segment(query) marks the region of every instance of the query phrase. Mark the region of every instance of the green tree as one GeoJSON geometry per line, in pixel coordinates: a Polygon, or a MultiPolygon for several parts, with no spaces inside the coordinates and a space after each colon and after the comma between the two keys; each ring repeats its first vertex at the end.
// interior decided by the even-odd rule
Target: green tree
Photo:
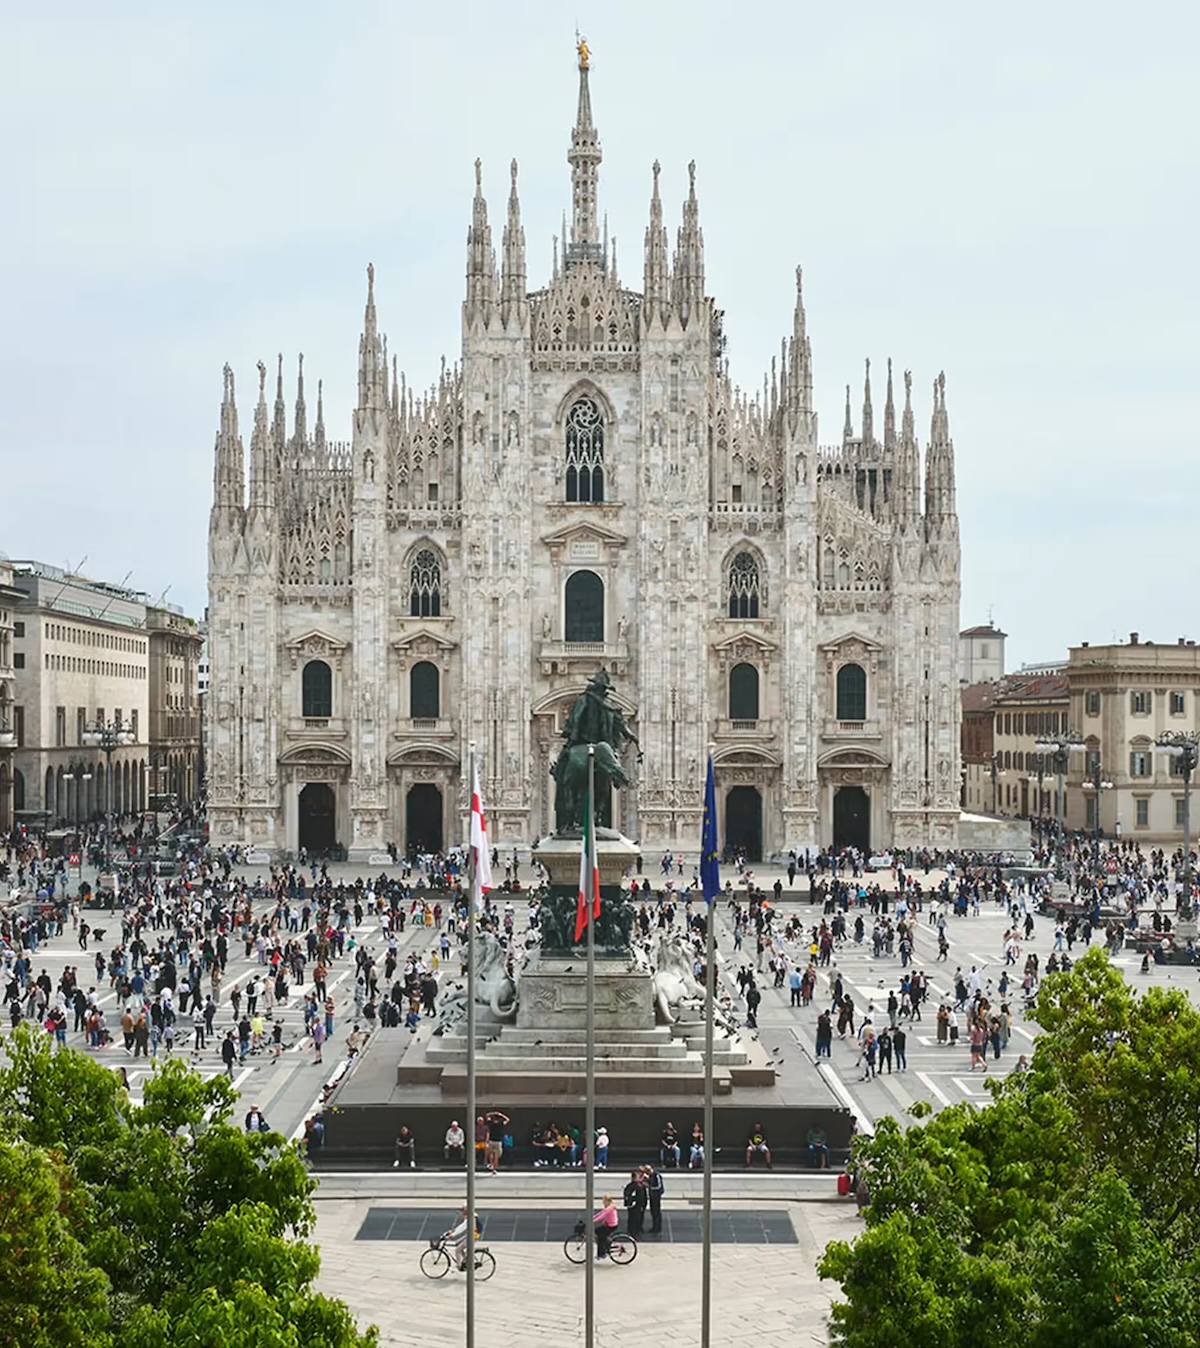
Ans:
{"type": "Polygon", "coordinates": [[[91,1268],[70,1227],[83,1204],[83,1196],[73,1192],[71,1179],[64,1167],[46,1152],[24,1144],[0,1143],[0,1344],[23,1348],[64,1348],[75,1345],[101,1348],[109,1343],[108,1281],[100,1270],[91,1268]]]}
{"type": "MultiPolygon", "coordinates": [[[[248,1134],[230,1120],[237,1099],[225,1079],[204,1080],[180,1059],[168,1059],[147,1079],[143,1105],[133,1105],[115,1073],[84,1053],[55,1051],[47,1037],[25,1026],[4,1042],[0,1081],[0,1145],[58,1167],[71,1200],[69,1247],[88,1288],[98,1288],[104,1329],[72,1338],[65,1329],[57,1342],[106,1344],[105,1331],[115,1345],[228,1343],[305,1348],[346,1348],[375,1342],[373,1330],[360,1337],[345,1306],[311,1290],[319,1266],[316,1252],[306,1242],[314,1224],[313,1183],[296,1149],[278,1134],[248,1134]]],[[[31,1295],[30,1305],[54,1304],[57,1262],[46,1263],[43,1301],[31,1295]]],[[[28,1211],[20,1208],[14,1240],[24,1249],[20,1232],[28,1211]]],[[[36,1346],[43,1340],[29,1337],[12,1341],[36,1346]]],[[[60,1278],[77,1266],[67,1260],[60,1278]]],[[[75,1310],[93,1305],[81,1296],[75,1310]]]]}
{"type": "Polygon", "coordinates": [[[870,1194],[865,1231],[856,1241],[831,1243],[818,1265],[821,1276],[839,1281],[844,1296],[830,1316],[835,1339],[851,1348],[881,1348],[897,1341],[900,1326],[917,1326],[914,1341],[950,1348],[1021,1343],[1050,1348],[1070,1343],[1173,1345],[1199,1342],[1197,1317],[1200,1174],[1200,1016],[1182,993],[1153,990],[1139,998],[1099,950],[1084,954],[1071,972],[1046,978],[1035,1015],[1043,1027],[1029,1071],[989,1084],[994,1100],[987,1108],[955,1106],[905,1130],[893,1119],[880,1120],[875,1137],[859,1141],[855,1153],[870,1194]]]}

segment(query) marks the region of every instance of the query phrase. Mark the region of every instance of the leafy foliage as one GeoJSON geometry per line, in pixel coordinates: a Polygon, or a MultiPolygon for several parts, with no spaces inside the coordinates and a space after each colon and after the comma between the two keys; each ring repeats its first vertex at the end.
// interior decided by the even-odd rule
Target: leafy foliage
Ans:
{"type": "Polygon", "coordinates": [[[374,1329],[360,1336],[346,1307],[311,1290],[320,1262],[305,1238],[313,1230],[312,1182],[296,1150],[277,1134],[246,1133],[229,1122],[237,1098],[224,1078],[204,1081],[181,1060],[168,1060],[147,1082],[142,1106],[134,1106],[114,1073],[85,1054],[53,1050],[48,1038],[25,1026],[5,1041],[0,1085],[0,1345],[85,1344],[106,1348],[216,1343],[261,1348],[363,1348],[376,1342],[374,1329]]]}
{"type": "Polygon", "coordinates": [[[855,1152],[870,1194],[865,1231],[853,1242],[832,1242],[818,1264],[820,1276],[840,1282],[844,1298],[831,1312],[834,1340],[851,1348],[879,1348],[910,1340],[932,1348],[988,1348],[1017,1342],[1039,1348],[1081,1343],[1107,1348],[1135,1343],[1161,1348],[1200,1344],[1200,1016],[1183,993],[1154,989],[1139,997],[1098,949],[1081,957],[1071,972],[1047,977],[1035,1012],[1042,1029],[1029,1071],[989,1084],[994,1102],[981,1111],[964,1103],[904,1129],[893,1119],[881,1119],[874,1138],[860,1140],[855,1152]]]}

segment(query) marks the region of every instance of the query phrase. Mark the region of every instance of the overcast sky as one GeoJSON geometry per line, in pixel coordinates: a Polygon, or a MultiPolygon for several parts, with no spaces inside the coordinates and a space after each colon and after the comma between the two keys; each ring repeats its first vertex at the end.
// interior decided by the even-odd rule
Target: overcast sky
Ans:
{"type": "MultiPolygon", "coordinates": [[[[853,384],[857,426],[864,357],[871,356],[881,396],[884,359],[913,370],[923,437],[927,435],[930,382],[943,367],[957,459],[963,554],[963,626],[994,618],[1010,635],[1010,666],[1137,630],[1156,641],[1200,635],[1193,599],[1200,377],[1197,265],[1200,7],[1194,4],[714,4],[612,1],[578,17],[593,50],[592,103],[604,150],[599,189],[626,282],[638,287],[653,160],[658,157],[672,240],[691,158],[696,158],[709,291],[725,311],[733,376],[754,388],[791,323],[794,265],[803,263],[823,442],[840,438],[845,383],[853,384]]],[[[426,385],[458,351],[467,223],[478,155],[498,244],[511,157],[518,157],[531,286],[543,283],[569,191],[565,157],[575,105],[574,12],[547,4],[88,4],[6,7],[0,118],[9,201],[0,228],[0,436],[5,462],[0,549],[120,581],[203,612],[213,449],[224,361],[235,366],[248,447],[256,361],[285,352],[290,387],[299,350],[312,383],[324,377],[329,434],[348,439],[367,262],[375,262],[381,323],[412,384],[426,385]]]]}

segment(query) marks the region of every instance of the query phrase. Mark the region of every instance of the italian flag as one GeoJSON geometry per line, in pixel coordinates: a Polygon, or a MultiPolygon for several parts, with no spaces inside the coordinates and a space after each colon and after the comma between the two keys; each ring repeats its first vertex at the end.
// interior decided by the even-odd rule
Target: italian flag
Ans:
{"type": "Polygon", "coordinates": [[[589,907],[591,918],[598,919],[600,915],[600,888],[594,830],[593,805],[590,786],[587,793],[581,850],[581,859],[575,932],[575,942],[580,940],[589,921],[589,907]]]}

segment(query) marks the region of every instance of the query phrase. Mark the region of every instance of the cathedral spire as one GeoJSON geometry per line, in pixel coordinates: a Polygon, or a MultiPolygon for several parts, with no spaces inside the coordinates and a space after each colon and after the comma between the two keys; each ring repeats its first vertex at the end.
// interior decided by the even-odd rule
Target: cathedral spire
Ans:
{"type": "Polygon", "coordinates": [[[846,387],[845,410],[843,437],[843,447],[847,446],[853,438],[853,429],[851,409],[851,389],[848,383],[846,387]]]}
{"type": "Polygon", "coordinates": [[[583,261],[602,266],[604,261],[598,234],[598,171],[602,156],[599,140],[592,118],[589,83],[590,51],[586,40],[581,38],[577,45],[579,88],[576,123],[572,132],[571,146],[567,157],[572,177],[572,224],[568,243],[564,234],[564,262],[567,267],[583,261]]]}
{"type": "Polygon", "coordinates": [[[949,522],[956,519],[954,454],[945,400],[945,377],[942,371],[934,383],[934,406],[931,421],[931,440],[926,465],[926,498],[925,502],[926,532],[939,531],[949,522]]]}
{"type": "Polygon", "coordinates": [[[326,448],[326,436],[323,406],[323,380],[318,380],[318,395],[316,421],[314,432],[314,440],[319,459],[323,464],[326,448]]]}
{"type": "Polygon", "coordinates": [[[802,267],[796,266],[796,295],[793,324],[793,332],[789,347],[788,404],[793,433],[800,429],[807,433],[811,426],[812,408],[812,381],[811,348],[806,329],[806,316],[803,297],[802,267]]]}
{"type": "Polygon", "coordinates": [[[298,360],[297,393],[295,408],[294,438],[298,452],[303,450],[307,440],[307,424],[303,366],[303,353],[299,353],[298,360]]]}
{"type": "Polygon", "coordinates": [[[271,435],[277,461],[282,459],[286,446],[286,408],[283,385],[283,355],[279,352],[277,363],[277,376],[271,435]]]}
{"type": "Polygon", "coordinates": [[[371,409],[382,410],[386,400],[386,366],[383,361],[377,323],[374,292],[374,264],[369,264],[367,269],[368,289],[364,319],[364,328],[360,341],[358,404],[360,410],[371,409]]]}
{"type": "Polygon", "coordinates": [[[917,519],[921,514],[919,449],[916,440],[911,396],[912,380],[911,372],[906,370],[904,374],[905,402],[902,415],[901,432],[895,472],[897,485],[895,493],[897,519],[903,522],[909,522],[917,519]]]}
{"type": "Polygon", "coordinates": [[[481,159],[475,160],[475,192],[472,209],[472,222],[468,232],[467,291],[466,306],[468,315],[480,315],[486,323],[495,293],[495,260],[486,202],[482,192],[482,172],[481,159]]]}
{"type": "Polygon", "coordinates": [[[703,234],[699,224],[699,211],[695,188],[696,165],[694,160],[688,164],[689,194],[684,206],[682,223],[677,236],[677,246],[674,263],[674,297],[675,305],[685,326],[691,315],[703,303],[705,286],[704,271],[703,234]]]}
{"type": "Polygon", "coordinates": [[[866,453],[870,453],[874,444],[873,421],[873,408],[870,377],[870,359],[866,358],[865,367],[861,439],[866,453]]]}
{"type": "Polygon", "coordinates": [[[223,390],[218,433],[216,439],[214,459],[214,510],[241,511],[244,505],[245,480],[244,475],[244,451],[238,428],[234,373],[227,363],[223,371],[223,390]]]}
{"type": "Polygon", "coordinates": [[[501,301],[503,316],[506,322],[514,308],[524,302],[526,294],[526,269],[525,236],[521,221],[517,182],[518,176],[518,163],[515,157],[510,164],[511,182],[507,219],[503,235],[503,267],[501,293],[501,301]]]}
{"type": "Polygon", "coordinates": [[[661,309],[668,302],[670,281],[668,253],[668,236],[663,220],[663,212],[659,186],[661,165],[656,159],[652,167],[653,181],[649,222],[646,230],[644,252],[644,301],[647,308],[661,309]]]}
{"type": "Polygon", "coordinates": [[[886,397],[884,415],[884,451],[890,453],[895,450],[895,410],[894,405],[892,361],[890,356],[887,361],[887,372],[886,397]]]}
{"type": "Polygon", "coordinates": [[[267,366],[260,360],[257,366],[259,377],[259,392],[255,410],[251,446],[249,505],[252,512],[270,509],[275,505],[275,475],[265,390],[267,366]]]}

